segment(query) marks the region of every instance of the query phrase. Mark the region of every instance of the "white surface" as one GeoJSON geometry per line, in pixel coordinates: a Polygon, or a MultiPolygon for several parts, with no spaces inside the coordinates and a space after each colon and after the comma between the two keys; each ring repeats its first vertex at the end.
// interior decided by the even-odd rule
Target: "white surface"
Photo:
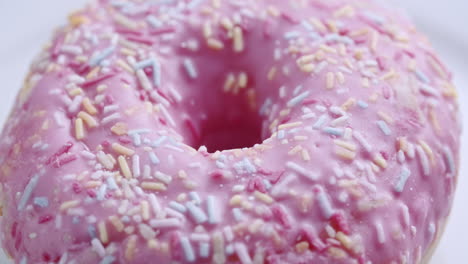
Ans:
{"type": "MultiPolygon", "coordinates": [[[[56,26],[64,23],[67,14],[74,9],[83,5],[87,0],[75,0],[71,1],[57,0],[44,0],[38,1],[16,0],[12,1],[0,0],[0,24],[2,29],[0,40],[0,75],[2,82],[0,89],[0,123],[3,124],[32,59],[39,51],[41,47],[50,37],[51,32],[56,26]]],[[[455,81],[460,93],[460,100],[464,114],[464,125],[468,124],[468,37],[467,20],[468,0],[448,0],[444,1],[432,0],[394,0],[402,6],[407,8],[421,30],[427,33],[446,63],[455,75],[455,81]]],[[[468,200],[468,178],[464,177],[468,170],[468,140],[466,130],[462,145],[462,165],[458,189],[452,214],[445,234],[433,260],[431,264],[462,264],[468,262],[468,211],[464,205],[468,200]]],[[[0,253],[0,264],[7,263],[0,253]]]]}

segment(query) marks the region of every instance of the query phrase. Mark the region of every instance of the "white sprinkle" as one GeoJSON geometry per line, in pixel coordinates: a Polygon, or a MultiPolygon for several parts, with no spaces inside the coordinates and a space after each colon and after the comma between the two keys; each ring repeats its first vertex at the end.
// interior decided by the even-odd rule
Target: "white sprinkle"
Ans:
{"type": "Polygon", "coordinates": [[[91,242],[93,250],[98,254],[101,258],[105,256],[106,252],[104,247],[99,239],[95,238],[91,240],[91,242]]]}
{"type": "Polygon", "coordinates": [[[189,193],[189,196],[192,201],[193,201],[198,205],[202,204],[201,203],[201,199],[197,192],[196,192],[193,191],[189,193]]]}
{"type": "Polygon", "coordinates": [[[114,52],[115,48],[116,47],[112,46],[107,48],[101,52],[96,54],[90,59],[89,64],[92,67],[99,65],[100,63],[114,52]]]}
{"type": "Polygon", "coordinates": [[[430,83],[430,81],[428,77],[421,71],[420,70],[416,70],[415,73],[415,74],[419,80],[425,83],[430,83]]]}
{"type": "Polygon", "coordinates": [[[401,206],[403,217],[404,222],[405,226],[409,226],[410,224],[410,215],[408,206],[405,204],[401,204],[401,206]]]}
{"type": "Polygon", "coordinates": [[[386,122],[382,120],[378,120],[380,121],[377,121],[377,124],[381,131],[387,136],[391,135],[391,131],[386,122]]]}
{"type": "Polygon", "coordinates": [[[421,146],[417,146],[416,149],[416,153],[418,154],[421,165],[423,170],[423,174],[424,176],[428,176],[430,173],[430,166],[428,158],[421,146]]]}
{"type": "Polygon", "coordinates": [[[134,177],[139,177],[141,175],[140,166],[140,158],[138,154],[136,154],[132,156],[132,172],[134,177]]]}
{"type": "Polygon", "coordinates": [[[421,84],[420,87],[420,92],[424,94],[430,95],[436,97],[440,96],[439,95],[439,92],[434,88],[426,84],[421,84]]]}
{"type": "Polygon", "coordinates": [[[287,32],[284,34],[284,38],[288,40],[296,38],[300,36],[300,32],[294,31],[289,31],[291,32],[287,32]]]}
{"type": "Polygon", "coordinates": [[[163,23],[158,19],[152,15],[151,15],[146,18],[146,19],[149,23],[149,24],[155,28],[158,28],[163,26],[163,23]]]}
{"type": "MultiPolygon", "coordinates": [[[[111,264],[115,262],[115,260],[116,260],[114,256],[107,256],[103,258],[99,264],[111,264]]],[[[70,262],[69,264],[71,264],[70,262]]]]}
{"type": "Polygon", "coordinates": [[[38,206],[42,208],[48,207],[49,203],[48,198],[46,197],[35,197],[33,203],[38,206]]]}
{"type": "Polygon", "coordinates": [[[23,256],[23,258],[21,260],[20,264],[27,264],[28,263],[28,259],[27,256],[23,256]]]}
{"type": "Polygon", "coordinates": [[[454,160],[452,152],[449,147],[447,147],[447,146],[443,148],[443,152],[445,157],[446,165],[449,173],[453,175],[450,176],[454,176],[455,172],[456,174],[456,169],[455,160],[454,160]]]}
{"type": "Polygon", "coordinates": [[[323,133],[324,132],[331,135],[338,136],[342,136],[344,133],[343,129],[341,128],[326,127],[323,129],[323,133]]]}
{"type": "Polygon", "coordinates": [[[198,77],[198,74],[196,69],[193,63],[193,61],[187,58],[185,58],[183,62],[185,69],[190,78],[195,79],[198,77]]]}
{"type": "Polygon", "coordinates": [[[103,110],[103,113],[106,114],[112,112],[113,112],[119,109],[119,106],[114,104],[110,105],[106,105],[103,110]]]}
{"type": "Polygon", "coordinates": [[[70,105],[69,104],[68,111],[71,113],[76,113],[79,109],[83,100],[83,96],[80,95],[75,97],[70,105]]]}
{"type": "Polygon", "coordinates": [[[368,108],[369,106],[367,103],[361,100],[360,99],[357,103],[359,107],[363,108],[364,109],[368,108]]]}
{"type": "Polygon", "coordinates": [[[154,228],[160,229],[163,228],[176,228],[181,226],[183,224],[176,218],[167,218],[165,219],[156,219],[150,220],[150,225],[154,228]]]}
{"type": "Polygon", "coordinates": [[[354,131],[353,134],[354,138],[362,145],[366,152],[370,153],[372,151],[372,147],[371,146],[361,133],[357,131],[354,131]]]}
{"type": "Polygon", "coordinates": [[[177,202],[173,201],[172,200],[169,204],[170,207],[181,213],[185,213],[187,210],[187,208],[183,205],[177,202]]]}
{"type": "Polygon", "coordinates": [[[244,214],[243,213],[240,208],[233,208],[232,211],[234,218],[237,222],[240,222],[244,220],[245,218],[244,214]]]}
{"type": "Polygon", "coordinates": [[[201,208],[197,206],[192,202],[189,202],[185,204],[190,214],[197,224],[201,224],[206,222],[208,219],[206,215],[201,208]]]}
{"type": "Polygon", "coordinates": [[[328,66],[328,62],[326,61],[322,61],[322,62],[318,64],[316,68],[314,69],[314,73],[317,74],[318,74],[328,66]]]}
{"type": "Polygon", "coordinates": [[[285,136],[285,131],[283,130],[279,130],[277,136],[278,139],[283,139],[285,136]]]}
{"type": "Polygon", "coordinates": [[[252,264],[252,260],[248,252],[248,250],[245,244],[243,243],[235,243],[234,248],[235,246],[235,250],[242,264],[252,264]]]}
{"type": "Polygon", "coordinates": [[[57,111],[55,112],[54,113],[54,119],[57,125],[62,128],[65,127],[66,123],[65,121],[65,117],[63,113],[58,111],[57,111]]]}
{"type": "Polygon", "coordinates": [[[112,114],[103,118],[101,121],[104,125],[116,120],[120,118],[121,117],[119,113],[115,113],[113,114],[112,114]]]}
{"type": "Polygon", "coordinates": [[[341,125],[341,124],[346,122],[347,120],[348,122],[349,116],[342,116],[340,117],[335,119],[330,122],[331,127],[332,126],[336,126],[341,125]]]}
{"type": "Polygon", "coordinates": [[[394,190],[399,193],[400,193],[403,191],[407,181],[411,174],[411,172],[407,167],[403,167],[401,172],[400,173],[399,178],[395,185],[394,190]]]}
{"type": "Polygon", "coordinates": [[[383,17],[374,13],[369,11],[365,11],[363,15],[367,18],[376,23],[381,25],[385,23],[386,21],[387,20],[383,17]]]}
{"type": "Polygon", "coordinates": [[[68,257],[68,253],[66,251],[61,257],[58,264],[66,264],[67,262],[68,257]]]}
{"type": "Polygon", "coordinates": [[[190,9],[193,9],[205,1],[206,0],[193,0],[186,6],[190,9]]]}
{"type": "Polygon", "coordinates": [[[106,184],[102,184],[99,189],[97,195],[97,200],[101,201],[105,199],[105,195],[107,191],[107,186],[106,184]]]}
{"type": "Polygon", "coordinates": [[[210,195],[207,197],[206,204],[207,202],[208,221],[209,224],[217,224],[221,222],[220,217],[220,211],[214,196],[210,195]]]}
{"type": "Polygon", "coordinates": [[[186,237],[181,237],[180,240],[181,245],[187,262],[192,262],[196,260],[195,255],[191,244],[188,238],[186,237]]]}
{"type": "Polygon", "coordinates": [[[306,20],[304,20],[300,23],[309,31],[314,31],[315,29],[313,25],[306,20]]]}
{"type": "Polygon", "coordinates": [[[406,159],[404,152],[401,150],[399,150],[397,154],[397,158],[400,163],[404,163],[406,159]]]}
{"type": "Polygon", "coordinates": [[[158,60],[154,60],[153,65],[153,78],[154,84],[156,87],[160,87],[161,85],[161,65],[159,61],[158,60]]]}
{"type": "Polygon", "coordinates": [[[310,92],[311,91],[306,91],[292,99],[287,103],[287,106],[291,108],[297,106],[299,104],[309,96],[310,92]]]}
{"type": "Polygon", "coordinates": [[[160,104],[160,109],[163,114],[167,120],[170,124],[170,125],[175,126],[176,126],[176,124],[174,120],[167,110],[164,105],[160,104]]]}
{"type": "Polygon", "coordinates": [[[159,158],[158,158],[154,152],[149,152],[149,157],[151,162],[155,165],[159,164],[160,162],[159,158]]]}
{"type": "Polygon", "coordinates": [[[287,187],[290,183],[296,179],[296,178],[295,174],[288,174],[286,177],[276,184],[273,187],[271,191],[271,195],[275,197],[277,197],[285,194],[287,187]]]}
{"type": "Polygon", "coordinates": [[[149,58],[151,59],[148,59],[138,62],[133,66],[135,70],[138,70],[143,69],[147,67],[153,66],[155,60],[153,58],[149,58]]]}
{"type": "Polygon", "coordinates": [[[325,115],[321,115],[318,119],[313,125],[313,129],[318,129],[322,127],[325,123],[327,120],[328,119],[326,115],[324,114],[325,115]]]}
{"type": "Polygon", "coordinates": [[[376,222],[378,223],[375,223],[375,226],[377,234],[378,242],[381,244],[385,243],[385,239],[386,241],[384,230],[382,224],[380,222],[376,222]]]}
{"type": "Polygon", "coordinates": [[[339,116],[345,116],[346,114],[346,113],[341,107],[333,106],[331,107],[329,108],[331,109],[329,109],[331,113],[332,113],[339,116]]]}
{"type": "Polygon", "coordinates": [[[18,204],[18,210],[21,211],[25,208],[32,194],[38,183],[39,179],[39,174],[35,174],[30,180],[28,184],[27,184],[23,193],[18,204]]]}
{"type": "Polygon", "coordinates": [[[152,208],[155,215],[159,215],[161,210],[161,206],[157,198],[154,193],[150,193],[152,194],[149,194],[149,200],[151,207],[152,208]]]}
{"type": "Polygon", "coordinates": [[[152,91],[153,89],[153,88],[150,81],[149,80],[144,70],[141,69],[136,71],[136,75],[142,87],[147,91],[152,91]]]}
{"type": "Polygon", "coordinates": [[[286,167],[290,169],[303,176],[304,176],[313,181],[317,180],[319,177],[319,175],[308,170],[296,163],[290,161],[286,163],[286,167]]]}
{"type": "Polygon", "coordinates": [[[319,206],[322,212],[326,219],[330,219],[334,213],[334,211],[328,198],[326,194],[322,188],[321,187],[317,187],[317,192],[316,197],[319,203],[319,206]]]}
{"type": "Polygon", "coordinates": [[[226,238],[226,240],[231,241],[234,239],[234,234],[232,229],[231,226],[226,226],[225,228],[224,226],[223,232],[224,230],[224,234],[226,238]]]}
{"type": "Polygon", "coordinates": [[[210,245],[209,243],[203,242],[204,243],[200,243],[200,247],[199,252],[200,257],[204,258],[208,258],[210,253],[210,245]]]}
{"type": "Polygon", "coordinates": [[[114,178],[112,177],[108,177],[106,181],[109,189],[111,190],[115,190],[119,189],[117,184],[114,178]]]}
{"type": "Polygon", "coordinates": [[[166,184],[167,185],[171,183],[172,179],[172,177],[166,174],[162,173],[158,171],[155,174],[155,179],[156,179],[166,184]]]}

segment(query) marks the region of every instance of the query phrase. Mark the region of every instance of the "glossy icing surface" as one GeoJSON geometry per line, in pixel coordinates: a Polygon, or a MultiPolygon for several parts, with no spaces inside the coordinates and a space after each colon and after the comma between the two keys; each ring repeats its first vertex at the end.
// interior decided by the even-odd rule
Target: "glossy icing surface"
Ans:
{"type": "Polygon", "coordinates": [[[70,16],[70,25],[61,29],[34,63],[0,139],[1,225],[3,247],[19,263],[159,263],[418,263],[432,244],[449,213],[456,182],[460,128],[456,98],[450,74],[436,56],[425,38],[399,12],[376,5],[373,1],[266,0],[248,1],[213,0],[199,1],[107,1],[101,0],[70,16]]]}

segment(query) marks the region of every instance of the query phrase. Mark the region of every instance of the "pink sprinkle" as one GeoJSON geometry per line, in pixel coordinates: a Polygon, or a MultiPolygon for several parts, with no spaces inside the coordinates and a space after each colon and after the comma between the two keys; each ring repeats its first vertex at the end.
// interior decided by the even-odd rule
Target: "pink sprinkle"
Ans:
{"type": "Polygon", "coordinates": [[[311,228],[302,228],[300,232],[303,237],[308,241],[311,246],[319,251],[323,251],[326,247],[326,246],[315,233],[311,228]]]}
{"type": "Polygon", "coordinates": [[[96,198],[97,196],[95,191],[90,189],[91,190],[87,190],[87,192],[88,196],[92,198],[96,198]]]}
{"type": "Polygon", "coordinates": [[[128,144],[132,143],[132,141],[130,137],[126,136],[121,136],[123,137],[119,137],[118,140],[120,142],[123,144],[128,144]]]}
{"type": "Polygon", "coordinates": [[[99,83],[116,75],[116,73],[114,72],[108,72],[110,73],[102,74],[102,75],[92,79],[88,80],[82,84],[83,89],[84,88],[87,88],[91,86],[95,85],[99,83]]]}
{"type": "Polygon", "coordinates": [[[257,170],[257,172],[263,175],[268,175],[266,176],[271,175],[273,174],[273,172],[263,168],[261,168],[257,170]]]}
{"type": "Polygon", "coordinates": [[[139,31],[134,31],[130,29],[120,27],[116,27],[116,32],[124,35],[134,35],[141,36],[143,33],[139,31]]]}
{"type": "Polygon", "coordinates": [[[80,186],[79,183],[76,182],[72,184],[72,188],[75,194],[78,194],[82,192],[80,191],[82,191],[80,186]]]}
{"type": "Polygon", "coordinates": [[[151,46],[153,43],[154,42],[150,39],[145,37],[131,36],[126,36],[127,40],[140,43],[151,46]]]}
{"type": "Polygon", "coordinates": [[[330,220],[332,226],[335,230],[340,231],[346,234],[350,234],[350,228],[348,223],[342,211],[339,211],[332,216],[330,220]]]}
{"type": "Polygon", "coordinates": [[[388,66],[388,62],[385,58],[381,57],[377,57],[377,62],[380,70],[383,71],[387,70],[389,65],[388,66]]]}
{"type": "Polygon", "coordinates": [[[292,16],[284,12],[282,12],[281,17],[287,21],[292,23],[295,24],[299,23],[299,21],[292,16]]]}
{"type": "Polygon", "coordinates": [[[54,167],[56,168],[60,168],[60,167],[77,159],[77,155],[73,154],[69,155],[68,155],[58,160],[58,162],[54,163],[54,167]]]}
{"type": "Polygon", "coordinates": [[[264,36],[266,39],[270,39],[272,35],[272,27],[271,22],[267,21],[264,23],[264,27],[263,32],[264,36]]]}
{"type": "Polygon", "coordinates": [[[275,205],[271,208],[272,210],[273,216],[287,229],[291,228],[291,221],[289,216],[286,212],[283,206],[278,204],[279,205],[275,205]]]}
{"type": "Polygon", "coordinates": [[[106,148],[111,146],[111,143],[107,140],[103,140],[105,141],[101,141],[103,142],[101,143],[103,147],[105,147],[106,148]]]}
{"type": "Polygon", "coordinates": [[[45,216],[40,216],[38,222],[40,224],[41,224],[51,221],[54,217],[51,215],[43,215],[45,216]]]}
{"type": "Polygon", "coordinates": [[[392,91],[388,85],[384,85],[382,88],[383,92],[383,95],[385,99],[389,100],[391,97],[391,93],[392,91]]]}
{"type": "Polygon", "coordinates": [[[224,177],[223,173],[220,171],[215,171],[211,173],[210,176],[212,179],[217,180],[223,179],[224,177]]]}
{"type": "Polygon", "coordinates": [[[150,31],[151,36],[152,35],[157,35],[171,33],[175,32],[175,28],[173,27],[162,27],[164,28],[160,28],[150,31]]]}
{"type": "Polygon", "coordinates": [[[63,43],[64,39],[65,38],[61,37],[55,41],[54,45],[52,49],[52,56],[55,57],[60,53],[60,50],[63,43]]]}
{"type": "Polygon", "coordinates": [[[185,123],[185,124],[189,129],[195,141],[198,142],[200,140],[200,136],[192,121],[190,119],[186,119],[184,123],[185,123]]]}

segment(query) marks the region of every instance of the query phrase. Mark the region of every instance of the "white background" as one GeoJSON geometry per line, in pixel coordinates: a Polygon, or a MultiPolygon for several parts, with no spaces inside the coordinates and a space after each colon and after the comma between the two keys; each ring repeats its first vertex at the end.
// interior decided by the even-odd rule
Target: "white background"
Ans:
{"type": "MultiPolygon", "coordinates": [[[[83,5],[87,0],[43,0],[39,1],[31,0],[0,0],[0,124],[3,124],[32,59],[39,51],[41,47],[50,37],[52,30],[58,25],[65,23],[66,16],[70,11],[83,5]]],[[[455,75],[455,82],[460,92],[460,101],[464,115],[464,125],[468,125],[468,0],[382,0],[398,2],[399,6],[406,7],[420,29],[428,34],[438,51],[455,75]]],[[[452,215],[445,234],[441,243],[431,264],[468,264],[468,209],[466,205],[468,201],[468,179],[465,175],[468,171],[468,138],[465,133],[462,146],[462,165],[459,184],[452,215]]],[[[0,264],[8,262],[0,254],[0,264]]]]}

